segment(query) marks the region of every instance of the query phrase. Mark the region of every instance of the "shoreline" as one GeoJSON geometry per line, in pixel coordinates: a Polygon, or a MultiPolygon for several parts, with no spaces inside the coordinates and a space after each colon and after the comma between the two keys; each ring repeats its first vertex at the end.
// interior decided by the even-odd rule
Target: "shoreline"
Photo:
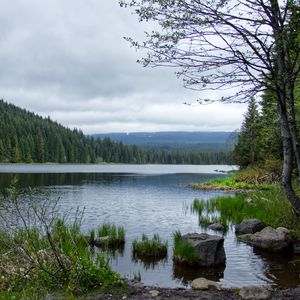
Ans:
{"type": "MultiPolygon", "coordinates": [[[[238,300],[243,299],[239,294],[240,289],[234,288],[223,288],[219,290],[204,290],[200,291],[187,288],[165,288],[157,286],[150,286],[144,285],[140,282],[128,282],[129,290],[127,295],[114,294],[104,295],[100,295],[96,293],[93,295],[88,295],[88,297],[83,299],[97,300],[95,299],[103,299],[118,300],[122,299],[139,300],[143,300],[156,299],[161,300],[165,299],[178,300],[194,299],[201,300],[238,300]]],[[[262,298],[260,299],[283,300],[289,300],[300,299],[300,288],[291,288],[279,289],[265,288],[270,294],[270,298],[262,298]]]]}
{"type": "Polygon", "coordinates": [[[219,184],[201,183],[190,183],[184,186],[187,188],[190,188],[194,190],[213,191],[218,191],[232,193],[240,193],[238,194],[244,193],[248,193],[257,191],[256,189],[242,188],[233,187],[218,185],[219,184]]]}

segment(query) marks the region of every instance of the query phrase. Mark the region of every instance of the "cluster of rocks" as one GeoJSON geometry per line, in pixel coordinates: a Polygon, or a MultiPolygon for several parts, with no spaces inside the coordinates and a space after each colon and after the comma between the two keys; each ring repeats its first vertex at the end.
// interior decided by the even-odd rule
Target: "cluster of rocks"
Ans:
{"type": "MultiPolygon", "coordinates": [[[[290,248],[292,243],[289,237],[290,230],[282,227],[274,228],[269,226],[257,219],[248,219],[235,226],[235,231],[239,240],[247,243],[264,250],[274,252],[280,252],[290,248]]],[[[182,239],[186,240],[192,247],[198,258],[197,265],[203,267],[211,267],[225,264],[226,258],[224,248],[224,238],[220,236],[205,234],[207,233],[190,233],[182,236],[182,239]]],[[[271,295],[270,291],[262,287],[252,286],[247,286],[239,290],[239,296],[243,299],[270,299],[271,295]]],[[[195,290],[213,290],[217,291],[221,290],[221,286],[217,283],[203,278],[197,278],[192,283],[192,288],[195,290]]],[[[208,228],[218,231],[224,231],[224,226],[221,224],[213,224],[208,228]]]]}
{"type": "Polygon", "coordinates": [[[240,224],[236,225],[236,232],[239,240],[247,243],[261,249],[273,252],[280,252],[285,250],[291,247],[291,241],[289,237],[290,231],[283,227],[273,228],[265,224],[257,219],[248,219],[241,222],[240,224]]]}

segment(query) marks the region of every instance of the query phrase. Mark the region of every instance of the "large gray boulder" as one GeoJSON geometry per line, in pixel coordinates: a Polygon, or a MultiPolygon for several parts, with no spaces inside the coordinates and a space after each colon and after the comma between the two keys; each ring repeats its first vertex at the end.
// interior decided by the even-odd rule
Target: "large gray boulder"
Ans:
{"type": "Polygon", "coordinates": [[[266,227],[266,224],[265,224],[261,221],[257,219],[245,219],[239,224],[235,226],[235,231],[237,235],[247,234],[251,233],[252,234],[260,231],[266,227]]]}
{"type": "Polygon", "coordinates": [[[271,227],[267,227],[262,230],[253,234],[247,234],[238,236],[239,240],[240,240],[262,249],[270,251],[275,252],[283,251],[284,250],[290,246],[290,241],[288,236],[289,232],[289,230],[285,228],[281,227],[275,229],[271,227]]]}
{"type": "Polygon", "coordinates": [[[197,265],[207,267],[219,265],[225,265],[226,259],[224,248],[224,238],[219,236],[214,235],[210,235],[205,233],[197,234],[199,233],[191,233],[182,236],[182,240],[187,240],[194,250],[198,258],[197,265]]]}

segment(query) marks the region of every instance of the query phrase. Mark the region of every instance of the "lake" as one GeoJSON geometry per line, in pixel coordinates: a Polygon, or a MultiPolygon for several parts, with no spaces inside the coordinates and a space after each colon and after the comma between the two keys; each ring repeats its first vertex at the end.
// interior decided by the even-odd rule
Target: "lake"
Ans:
{"type": "Polygon", "coordinates": [[[172,256],[172,235],[174,231],[179,230],[183,233],[196,232],[206,232],[212,234],[219,234],[206,229],[199,226],[198,216],[190,209],[195,198],[207,200],[222,194],[222,192],[202,191],[197,191],[186,188],[185,184],[193,182],[201,182],[218,177],[228,176],[215,170],[222,170],[227,171],[235,167],[227,166],[171,165],[116,165],[112,164],[96,165],[62,165],[52,164],[46,165],[0,164],[0,189],[7,188],[15,177],[18,181],[18,188],[34,187],[38,189],[41,200],[47,194],[51,201],[60,198],[61,212],[75,213],[77,207],[85,209],[82,230],[86,232],[106,222],[114,223],[125,227],[126,233],[126,243],[124,249],[115,253],[111,258],[111,267],[123,276],[133,278],[134,274],[140,272],[143,283],[168,287],[189,286],[192,280],[198,277],[204,277],[217,281],[224,287],[239,287],[252,284],[259,285],[269,285],[283,287],[290,287],[299,286],[299,263],[292,264],[288,263],[294,258],[289,254],[278,256],[255,251],[252,247],[237,241],[232,225],[224,236],[225,240],[224,244],[227,259],[225,268],[180,268],[173,265],[172,256]],[[163,260],[154,262],[139,261],[132,258],[131,244],[134,239],[141,238],[143,233],[151,236],[157,232],[163,240],[168,240],[168,258],[163,260]]]}

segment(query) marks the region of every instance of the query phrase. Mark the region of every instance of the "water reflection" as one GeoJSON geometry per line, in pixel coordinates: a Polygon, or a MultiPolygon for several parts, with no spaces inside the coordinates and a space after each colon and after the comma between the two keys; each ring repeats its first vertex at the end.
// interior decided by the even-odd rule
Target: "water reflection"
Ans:
{"type": "Polygon", "coordinates": [[[168,261],[168,257],[167,256],[159,257],[148,257],[136,255],[133,255],[132,257],[132,261],[137,264],[137,263],[142,264],[146,271],[147,270],[151,269],[153,270],[159,266],[159,265],[164,266],[166,265],[168,261]]]}
{"type": "Polygon", "coordinates": [[[194,279],[201,277],[203,277],[209,280],[212,280],[217,282],[224,277],[224,274],[225,266],[219,266],[212,268],[191,266],[174,264],[173,267],[173,279],[177,281],[179,283],[185,286],[189,286],[194,279]]]}
{"type": "Polygon", "coordinates": [[[299,276],[300,274],[300,256],[294,255],[293,254],[291,249],[286,251],[283,253],[271,253],[255,248],[253,248],[254,253],[264,261],[266,268],[265,274],[271,284],[275,286],[279,286],[287,288],[292,286],[295,287],[299,286],[300,280],[299,276]]]}

